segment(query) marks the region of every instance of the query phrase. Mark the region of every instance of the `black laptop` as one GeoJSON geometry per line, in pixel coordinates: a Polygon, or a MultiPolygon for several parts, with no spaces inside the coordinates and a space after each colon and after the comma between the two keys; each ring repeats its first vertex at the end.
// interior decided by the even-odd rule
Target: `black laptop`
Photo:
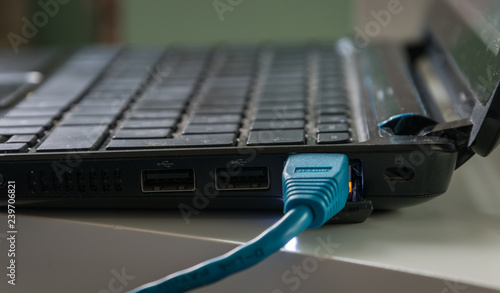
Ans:
{"type": "Polygon", "coordinates": [[[497,146],[500,135],[500,93],[497,89],[500,70],[498,13],[500,5],[493,1],[436,1],[430,12],[425,37],[418,43],[374,42],[365,47],[349,37],[330,44],[268,45],[250,47],[180,48],[130,48],[106,46],[92,46],[75,50],[24,51],[16,55],[2,51],[0,61],[10,64],[1,71],[0,154],[0,194],[3,204],[9,203],[8,190],[15,189],[15,204],[24,207],[92,208],[177,208],[184,217],[198,214],[202,209],[283,209],[281,179],[284,162],[291,153],[342,153],[348,156],[350,164],[350,192],[348,204],[331,222],[362,222],[376,209],[394,209],[422,203],[445,192],[454,170],[475,154],[486,156],[497,146]]]}

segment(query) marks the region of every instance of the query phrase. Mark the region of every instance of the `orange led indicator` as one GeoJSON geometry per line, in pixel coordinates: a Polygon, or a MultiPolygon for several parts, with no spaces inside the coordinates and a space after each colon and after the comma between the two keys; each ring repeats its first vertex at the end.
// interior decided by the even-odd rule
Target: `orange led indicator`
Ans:
{"type": "Polygon", "coordinates": [[[352,193],[352,182],[349,182],[349,193],[352,193]]]}

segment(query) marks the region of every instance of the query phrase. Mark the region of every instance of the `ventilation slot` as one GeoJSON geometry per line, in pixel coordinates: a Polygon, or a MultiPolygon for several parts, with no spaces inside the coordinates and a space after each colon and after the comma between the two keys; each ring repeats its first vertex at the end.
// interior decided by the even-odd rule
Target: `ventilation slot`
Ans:
{"type": "Polygon", "coordinates": [[[31,171],[28,176],[28,180],[29,184],[30,193],[34,195],[36,192],[37,186],[36,177],[34,171],[31,171]]]}
{"type": "Polygon", "coordinates": [[[115,191],[120,192],[122,191],[122,186],[121,171],[120,169],[116,169],[114,172],[114,185],[115,191]]]}
{"type": "Polygon", "coordinates": [[[111,170],[104,169],[99,173],[92,169],[88,170],[67,171],[59,173],[55,171],[39,171],[41,172],[31,171],[28,174],[28,178],[29,190],[32,195],[43,194],[44,196],[67,195],[81,195],[83,196],[102,192],[107,193],[119,192],[123,191],[123,184],[122,173],[120,169],[111,170]]]}
{"type": "Polygon", "coordinates": [[[89,173],[89,187],[91,192],[97,192],[97,178],[96,171],[92,169],[89,173]]]}
{"type": "Polygon", "coordinates": [[[110,182],[109,173],[107,169],[103,169],[101,173],[102,183],[102,188],[103,192],[109,192],[110,190],[110,186],[111,186],[110,182]]]}
{"type": "Polygon", "coordinates": [[[77,173],[77,179],[78,191],[82,193],[86,191],[86,179],[84,173],[85,172],[79,171],[77,173]]]}
{"type": "Polygon", "coordinates": [[[66,192],[70,194],[73,192],[73,179],[72,172],[70,171],[66,171],[68,172],[64,172],[63,178],[65,189],[66,192]]]}
{"type": "Polygon", "coordinates": [[[44,193],[49,193],[50,189],[50,186],[48,176],[46,172],[43,171],[39,173],[41,190],[44,193]]]}
{"type": "Polygon", "coordinates": [[[55,193],[61,193],[61,189],[62,177],[59,177],[56,172],[52,172],[52,176],[53,190],[55,193]]]}

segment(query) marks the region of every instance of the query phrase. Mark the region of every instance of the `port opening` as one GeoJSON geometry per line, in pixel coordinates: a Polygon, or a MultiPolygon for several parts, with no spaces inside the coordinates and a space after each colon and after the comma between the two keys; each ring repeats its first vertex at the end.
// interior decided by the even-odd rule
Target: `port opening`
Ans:
{"type": "Polygon", "coordinates": [[[170,192],[187,191],[191,191],[195,190],[195,173],[193,169],[175,169],[173,170],[143,170],[141,173],[141,188],[143,192],[170,192]]]}
{"type": "Polygon", "coordinates": [[[384,177],[386,180],[395,181],[406,181],[411,180],[414,176],[414,170],[409,167],[404,166],[400,167],[393,167],[387,168],[384,172],[384,177]]]}
{"type": "Polygon", "coordinates": [[[226,168],[217,168],[215,174],[215,184],[217,190],[259,190],[268,189],[270,185],[269,174],[268,168],[264,167],[245,167],[243,168],[238,168],[234,170],[230,170],[226,168]]]}
{"type": "Polygon", "coordinates": [[[362,188],[363,178],[362,165],[361,161],[357,160],[349,160],[349,192],[348,201],[356,202],[362,200],[362,188]]]}
{"type": "Polygon", "coordinates": [[[347,203],[342,211],[341,211],[330,220],[329,223],[360,223],[365,221],[369,217],[373,210],[373,206],[370,200],[365,199],[363,195],[363,165],[361,160],[349,160],[349,180],[350,190],[347,203]]]}

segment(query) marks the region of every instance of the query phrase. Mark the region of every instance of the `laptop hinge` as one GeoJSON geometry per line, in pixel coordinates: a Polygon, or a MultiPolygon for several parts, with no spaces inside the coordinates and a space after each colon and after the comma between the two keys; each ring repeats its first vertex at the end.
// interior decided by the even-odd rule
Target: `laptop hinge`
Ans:
{"type": "Polygon", "coordinates": [[[471,158],[475,153],[470,146],[470,140],[474,126],[474,122],[471,118],[475,103],[469,88],[466,83],[457,72],[455,67],[451,64],[442,51],[441,47],[428,35],[422,42],[414,45],[410,47],[410,54],[413,72],[412,73],[418,89],[421,91],[422,98],[433,118],[438,124],[428,126],[421,131],[420,135],[441,137],[450,139],[454,141],[458,152],[456,168],[458,168],[471,158]]]}
{"type": "Polygon", "coordinates": [[[438,125],[430,126],[422,130],[421,135],[428,136],[436,136],[444,138],[453,140],[457,148],[458,154],[457,160],[455,168],[458,168],[471,158],[475,153],[470,149],[468,144],[473,124],[470,119],[463,119],[455,121],[439,123],[438,125]]]}

